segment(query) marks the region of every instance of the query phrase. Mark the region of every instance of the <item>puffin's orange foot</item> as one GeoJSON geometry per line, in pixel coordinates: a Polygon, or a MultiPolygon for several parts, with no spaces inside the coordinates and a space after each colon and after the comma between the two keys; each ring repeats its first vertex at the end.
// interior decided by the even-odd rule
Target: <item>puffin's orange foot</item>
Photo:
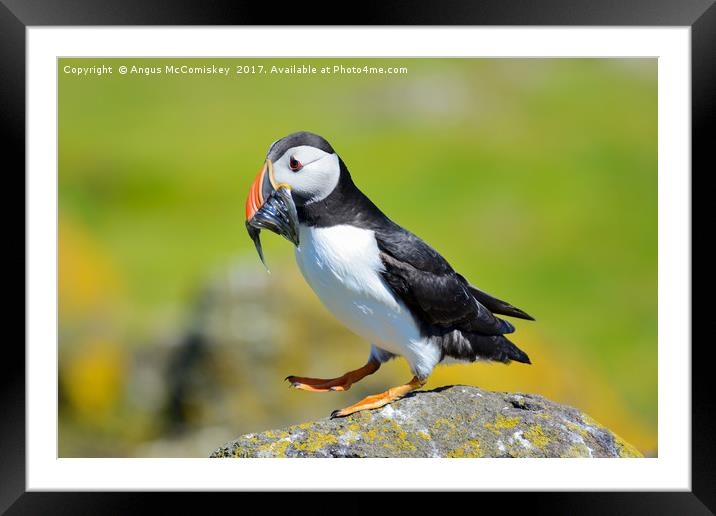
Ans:
{"type": "Polygon", "coordinates": [[[415,376],[409,383],[396,387],[390,389],[380,394],[372,395],[365,398],[359,402],[343,409],[332,411],[330,418],[344,417],[356,412],[378,408],[383,406],[403,397],[410,392],[423,386],[427,380],[420,380],[415,376]]]}
{"type": "Polygon", "coordinates": [[[292,376],[288,376],[285,380],[289,381],[292,388],[314,392],[328,392],[345,391],[349,389],[353,383],[357,382],[366,376],[378,370],[380,363],[370,361],[357,370],[351,371],[337,378],[331,379],[321,379],[292,376]]]}
{"type": "Polygon", "coordinates": [[[352,384],[345,376],[333,379],[321,379],[292,376],[288,376],[285,380],[289,381],[291,387],[296,389],[314,392],[320,392],[343,391],[348,390],[352,384]]]}

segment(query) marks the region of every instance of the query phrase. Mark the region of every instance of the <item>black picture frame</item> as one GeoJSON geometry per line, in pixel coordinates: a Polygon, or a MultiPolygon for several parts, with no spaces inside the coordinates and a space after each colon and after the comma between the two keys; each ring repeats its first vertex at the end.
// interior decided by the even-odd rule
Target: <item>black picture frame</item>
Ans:
{"type": "MultiPolygon", "coordinates": [[[[619,2],[587,0],[463,0],[447,3],[387,0],[364,3],[349,16],[338,14],[336,3],[284,6],[278,9],[271,3],[221,0],[210,1],[112,0],[0,0],[0,116],[2,127],[5,180],[15,179],[23,183],[18,187],[25,192],[24,176],[13,171],[25,168],[25,31],[28,26],[139,25],[300,25],[304,23],[335,25],[512,25],[595,26],[691,26],[692,114],[692,183],[698,169],[704,176],[714,168],[709,158],[716,121],[716,7],[713,0],[623,0],[619,2]]],[[[712,434],[714,406],[714,375],[707,372],[710,340],[692,340],[692,490],[688,492],[613,492],[501,494],[480,493],[479,504],[494,500],[503,507],[556,514],[713,514],[716,509],[716,447],[712,434]]],[[[25,485],[25,354],[17,339],[5,339],[0,366],[0,397],[3,417],[0,421],[0,514],[77,514],[134,513],[160,503],[167,511],[186,507],[186,495],[161,493],[107,493],[27,492],[25,485]]],[[[26,260],[25,250],[7,246],[5,256],[10,257],[4,273],[12,277],[20,255],[26,260]]],[[[421,510],[421,496],[406,500],[400,511],[421,510]]],[[[213,503],[224,505],[230,493],[210,495],[213,503]]],[[[5,201],[20,195],[15,188],[6,188],[5,201]]],[[[684,349],[688,350],[689,328],[684,328],[684,349]]],[[[290,506],[300,507],[302,501],[294,496],[290,506]]],[[[339,500],[321,502],[326,510],[339,500]]],[[[694,224],[703,219],[692,215],[694,224]]]]}

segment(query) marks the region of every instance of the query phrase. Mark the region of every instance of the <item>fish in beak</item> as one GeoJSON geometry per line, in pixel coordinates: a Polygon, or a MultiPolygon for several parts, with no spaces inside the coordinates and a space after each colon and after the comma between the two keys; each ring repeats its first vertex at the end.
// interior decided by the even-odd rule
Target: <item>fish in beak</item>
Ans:
{"type": "Polygon", "coordinates": [[[273,165],[270,159],[267,159],[250,188],[246,203],[246,227],[249,235],[253,241],[262,263],[266,266],[260,239],[260,229],[266,229],[284,237],[295,245],[299,246],[299,239],[298,218],[295,204],[292,197],[290,185],[284,184],[277,184],[273,175],[273,165]]]}

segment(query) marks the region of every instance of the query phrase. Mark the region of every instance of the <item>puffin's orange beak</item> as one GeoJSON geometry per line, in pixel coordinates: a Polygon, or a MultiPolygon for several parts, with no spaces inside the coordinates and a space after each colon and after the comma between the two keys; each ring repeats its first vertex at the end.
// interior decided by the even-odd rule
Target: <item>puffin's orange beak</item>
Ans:
{"type": "Polygon", "coordinates": [[[267,229],[286,238],[296,246],[299,246],[299,224],[297,212],[292,196],[290,184],[276,184],[271,160],[267,159],[250,187],[246,202],[245,213],[246,219],[245,223],[249,236],[253,240],[260,258],[265,265],[259,234],[262,229],[267,229]]]}
{"type": "Polygon", "coordinates": [[[269,174],[269,179],[273,186],[273,180],[272,175],[273,169],[271,161],[267,159],[255,179],[250,188],[246,202],[246,221],[251,220],[255,214],[264,203],[265,201],[262,190],[266,174],[269,174]]]}

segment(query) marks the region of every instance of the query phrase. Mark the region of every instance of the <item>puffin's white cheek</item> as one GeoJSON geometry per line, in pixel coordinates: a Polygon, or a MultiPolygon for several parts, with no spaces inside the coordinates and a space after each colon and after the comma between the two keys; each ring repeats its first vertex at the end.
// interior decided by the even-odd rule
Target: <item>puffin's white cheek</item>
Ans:
{"type": "Polygon", "coordinates": [[[335,183],[332,179],[330,174],[323,170],[318,170],[316,171],[311,171],[311,174],[306,173],[300,180],[298,187],[303,195],[314,201],[322,200],[330,194],[335,186],[335,183]]]}
{"type": "Polygon", "coordinates": [[[292,189],[296,189],[295,177],[295,173],[291,172],[284,169],[279,169],[274,175],[275,181],[276,179],[277,184],[288,184],[292,189]]]}
{"type": "Polygon", "coordinates": [[[316,193],[317,189],[319,186],[316,181],[315,175],[311,174],[311,175],[299,173],[295,175],[293,188],[299,193],[307,197],[313,197],[316,193]]]}

